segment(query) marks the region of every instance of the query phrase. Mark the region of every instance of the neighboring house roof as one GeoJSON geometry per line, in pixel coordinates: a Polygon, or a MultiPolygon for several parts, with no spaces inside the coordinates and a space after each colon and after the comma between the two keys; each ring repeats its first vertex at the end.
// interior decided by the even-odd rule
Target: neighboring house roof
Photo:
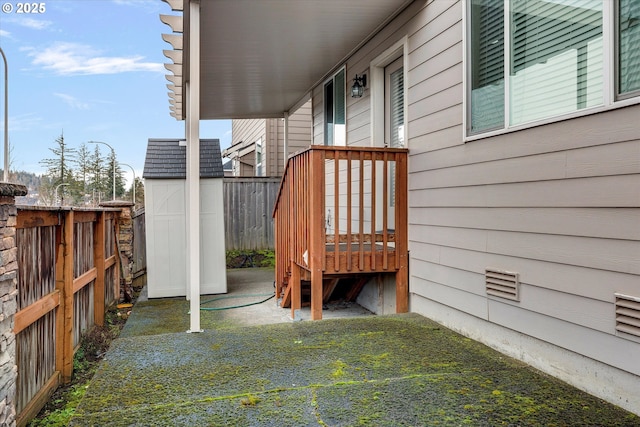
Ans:
{"type": "Polygon", "coordinates": [[[234,170],[233,169],[232,161],[230,160],[223,164],[223,169],[225,172],[230,171],[234,170]]]}
{"type": "Polygon", "coordinates": [[[222,156],[226,158],[242,157],[254,151],[255,151],[256,145],[254,141],[241,141],[229,147],[222,152],[222,156]]]}
{"type": "MultiPolygon", "coordinates": [[[[183,140],[175,139],[149,139],[148,142],[143,174],[143,178],[148,179],[186,179],[186,147],[183,140]]],[[[219,139],[200,139],[200,178],[222,178],[224,174],[221,156],[220,145],[219,139]]]]}

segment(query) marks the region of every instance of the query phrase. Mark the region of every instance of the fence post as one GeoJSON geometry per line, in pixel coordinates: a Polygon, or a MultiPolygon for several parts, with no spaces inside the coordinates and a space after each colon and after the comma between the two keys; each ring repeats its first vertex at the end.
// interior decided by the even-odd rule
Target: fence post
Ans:
{"type": "Polygon", "coordinates": [[[0,368],[0,425],[15,426],[16,408],[15,409],[17,368],[16,361],[16,350],[14,328],[14,317],[17,310],[17,249],[15,241],[15,231],[17,219],[17,209],[15,205],[15,197],[27,195],[26,187],[16,184],[0,183],[0,312],[0,368]]]}
{"type": "Polygon", "coordinates": [[[73,246],[74,238],[74,214],[73,210],[60,211],[62,218],[61,224],[57,227],[56,282],[56,289],[60,291],[61,298],[57,316],[56,335],[56,369],[60,371],[64,382],[69,383],[72,377],[73,367],[73,308],[74,296],[73,292],[74,266],[74,250],[73,246]]]}
{"type": "MultiPolygon", "coordinates": [[[[115,250],[117,261],[121,266],[122,277],[120,277],[120,293],[124,293],[124,300],[128,300],[132,295],[133,271],[132,272],[134,259],[133,254],[133,241],[134,237],[133,228],[133,211],[134,205],[132,202],[118,200],[100,203],[101,207],[117,208],[121,210],[115,217],[116,228],[115,233],[117,243],[115,250]]],[[[117,298],[121,295],[116,295],[116,300],[117,298]]]]}
{"type": "Polygon", "coordinates": [[[94,321],[97,326],[104,326],[105,314],[105,213],[102,211],[97,213],[96,221],[94,224],[94,233],[93,237],[94,243],[94,265],[96,269],[96,277],[94,285],[94,321]]]}

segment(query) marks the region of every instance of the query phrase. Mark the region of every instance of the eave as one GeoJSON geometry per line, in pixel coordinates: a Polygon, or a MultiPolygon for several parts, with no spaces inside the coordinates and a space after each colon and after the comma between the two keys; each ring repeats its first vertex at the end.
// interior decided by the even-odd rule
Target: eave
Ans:
{"type": "MultiPolygon", "coordinates": [[[[334,70],[408,5],[412,0],[227,0],[200,1],[200,119],[226,119],[282,117],[302,100],[334,70]]],[[[171,27],[172,33],[162,36],[173,48],[164,52],[171,62],[167,65],[172,115],[181,121],[186,115],[185,85],[188,81],[189,45],[189,4],[197,0],[165,0],[178,15],[161,15],[162,21],[171,27]]]]}

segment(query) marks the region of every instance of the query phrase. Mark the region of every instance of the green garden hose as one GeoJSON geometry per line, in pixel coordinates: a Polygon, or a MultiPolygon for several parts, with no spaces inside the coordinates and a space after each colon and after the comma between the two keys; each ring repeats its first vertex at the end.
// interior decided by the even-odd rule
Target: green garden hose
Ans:
{"type": "Polygon", "coordinates": [[[218,311],[239,308],[251,306],[260,304],[269,300],[275,297],[275,294],[269,293],[271,294],[255,294],[233,295],[227,295],[221,296],[208,300],[201,302],[200,311],[218,311]],[[226,299],[230,299],[245,298],[247,297],[268,297],[259,301],[249,303],[230,306],[218,307],[201,307],[204,305],[216,301],[226,299]]]}

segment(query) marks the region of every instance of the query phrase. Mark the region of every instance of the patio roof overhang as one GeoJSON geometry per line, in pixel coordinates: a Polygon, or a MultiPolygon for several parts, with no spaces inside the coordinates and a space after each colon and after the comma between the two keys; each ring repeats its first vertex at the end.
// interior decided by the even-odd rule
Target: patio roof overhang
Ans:
{"type": "Polygon", "coordinates": [[[200,30],[200,119],[229,119],[282,117],[308,98],[312,88],[323,81],[330,73],[407,6],[412,0],[164,0],[179,14],[161,15],[161,20],[172,28],[172,34],[164,34],[162,38],[173,46],[164,52],[171,62],[166,64],[171,114],[180,121],[186,118],[185,85],[188,81],[190,52],[189,39],[189,3],[199,2],[200,30]]]}

